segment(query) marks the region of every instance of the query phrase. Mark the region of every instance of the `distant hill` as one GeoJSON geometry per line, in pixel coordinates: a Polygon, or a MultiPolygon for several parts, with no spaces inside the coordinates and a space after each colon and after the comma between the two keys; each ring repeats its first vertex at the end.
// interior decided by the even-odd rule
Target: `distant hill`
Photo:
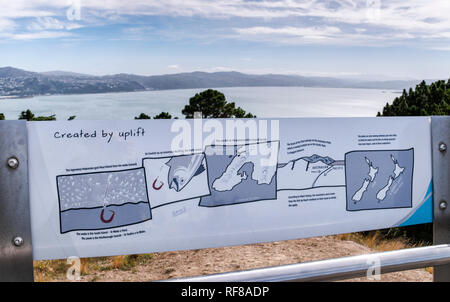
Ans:
{"type": "Polygon", "coordinates": [[[309,77],[294,75],[284,75],[276,74],[254,75],[235,72],[216,72],[212,73],[202,72],[197,72],[150,76],[142,76],[130,74],[119,74],[103,76],[95,76],[62,71],[55,71],[39,73],[27,71],[11,67],[2,67],[0,71],[0,97],[24,97],[40,95],[65,94],[103,93],[112,92],[125,92],[151,90],[186,89],[201,88],[238,87],[318,87],[351,88],[396,89],[407,89],[416,85],[419,81],[410,80],[380,81],[366,81],[350,79],[343,79],[328,77],[309,77]]]}
{"type": "Polygon", "coordinates": [[[0,68],[0,78],[8,78],[25,77],[29,77],[34,76],[39,74],[37,73],[31,72],[15,68],[11,67],[2,67],[4,68],[0,68]]]}

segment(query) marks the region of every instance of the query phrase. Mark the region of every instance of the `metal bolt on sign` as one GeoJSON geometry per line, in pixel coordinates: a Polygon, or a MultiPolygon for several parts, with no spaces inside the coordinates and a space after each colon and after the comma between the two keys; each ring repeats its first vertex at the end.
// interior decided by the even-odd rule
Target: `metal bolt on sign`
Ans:
{"type": "Polygon", "coordinates": [[[7,163],[8,167],[12,168],[10,169],[14,169],[18,168],[19,164],[19,160],[15,157],[14,156],[9,158],[8,157],[7,163]]]}
{"type": "Polygon", "coordinates": [[[19,247],[20,246],[24,243],[24,241],[22,237],[18,236],[14,238],[13,241],[14,245],[19,247]]]}

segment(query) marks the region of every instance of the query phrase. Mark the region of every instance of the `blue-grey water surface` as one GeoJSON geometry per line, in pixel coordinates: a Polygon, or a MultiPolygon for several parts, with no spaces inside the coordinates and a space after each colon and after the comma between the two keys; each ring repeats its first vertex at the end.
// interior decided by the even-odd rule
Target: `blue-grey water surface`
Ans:
{"type": "MultiPolygon", "coordinates": [[[[228,101],[232,101],[244,109],[260,117],[354,117],[375,116],[387,102],[391,102],[399,94],[391,90],[363,89],[330,88],[288,87],[237,87],[233,88],[216,88],[224,93],[228,101]]],[[[58,120],[66,119],[73,115],[82,120],[98,120],[131,119],[143,112],[152,116],[164,111],[168,112],[174,116],[183,117],[181,111],[191,97],[205,89],[182,89],[178,90],[148,91],[137,92],[96,94],[72,95],[37,96],[32,98],[16,99],[0,99],[0,112],[5,114],[6,119],[16,119],[22,110],[29,109],[37,115],[48,115],[55,114],[58,120]]]]}

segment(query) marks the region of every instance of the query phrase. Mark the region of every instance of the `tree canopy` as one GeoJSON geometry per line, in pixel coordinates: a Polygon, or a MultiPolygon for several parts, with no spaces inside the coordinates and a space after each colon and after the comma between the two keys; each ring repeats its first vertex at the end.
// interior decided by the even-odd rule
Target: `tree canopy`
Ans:
{"type": "Polygon", "coordinates": [[[171,119],[172,117],[172,115],[167,112],[161,112],[161,113],[153,117],[155,119],[171,119]]]}
{"type": "Polygon", "coordinates": [[[241,107],[236,107],[235,102],[228,103],[226,99],[224,94],[216,90],[210,89],[201,92],[194,95],[196,96],[191,97],[188,105],[186,105],[182,111],[182,114],[187,118],[193,118],[195,112],[201,112],[203,118],[251,118],[255,117],[253,114],[245,112],[241,107]]]}
{"type": "MultiPolygon", "coordinates": [[[[167,112],[161,112],[153,117],[153,119],[171,119],[172,117],[172,115],[167,112]]],[[[137,120],[142,119],[150,119],[152,118],[148,115],[144,113],[140,113],[140,115],[134,118],[137,120]]]]}
{"type": "Polygon", "coordinates": [[[395,98],[391,105],[387,103],[383,109],[382,113],[378,112],[377,116],[415,116],[438,115],[450,115],[450,78],[447,82],[441,80],[428,85],[423,81],[418,85],[416,87],[414,91],[411,87],[408,92],[404,89],[401,96],[395,98]]]}
{"type": "Polygon", "coordinates": [[[150,119],[152,118],[148,115],[144,113],[140,113],[140,115],[134,118],[137,120],[142,119],[150,119]]]}
{"type": "Polygon", "coordinates": [[[55,115],[45,116],[37,116],[36,118],[35,114],[30,111],[32,110],[27,109],[26,111],[22,111],[20,115],[19,116],[19,120],[23,120],[24,119],[28,121],[51,121],[56,120],[56,116],[55,115]]]}

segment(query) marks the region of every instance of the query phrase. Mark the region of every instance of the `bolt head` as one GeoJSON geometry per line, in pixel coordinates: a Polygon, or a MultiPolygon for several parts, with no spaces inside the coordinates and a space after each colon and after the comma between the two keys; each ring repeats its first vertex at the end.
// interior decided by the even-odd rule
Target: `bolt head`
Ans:
{"type": "Polygon", "coordinates": [[[447,145],[444,143],[440,143],[439,146],[439,151],[444,152],[447,150],[447,145]]]}
{"type": "Polygon", "coordinates": [[[18,236],[19,237],[15,237],[13,240],[14,245],[17,246],[21,246],[24,242],[23,238],[18,236]]]}
{"type": "Polygon", "coordinates": [[[15,157],[10,157],[7,161],[8,168],[9,167],[13,169],[14,169],[18,168],[19,164],[19,162],[17,158],[15,157]]]}
{"type": "Polygon", "coordinates": [[[442,201],[439,203],[439,207],[441,210],[445,210],[447,207],[448,206],[446,201],[442,201]]]}

